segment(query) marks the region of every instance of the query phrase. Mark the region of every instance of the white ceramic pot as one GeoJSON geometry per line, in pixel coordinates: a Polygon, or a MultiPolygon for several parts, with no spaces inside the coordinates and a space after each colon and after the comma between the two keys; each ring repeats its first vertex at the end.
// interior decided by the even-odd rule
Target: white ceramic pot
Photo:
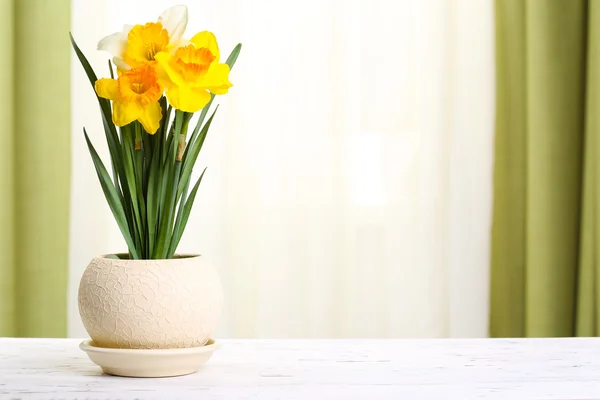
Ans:
{"type": "Polygon", "coordinates": [[[213,266],[203,256],[191,255],[165,260],[130,260],[114,259],[103,256],[95,257],[87,267],[81,279],[78,300],[80,313],[83,323],[95,346],[112,348],[155,349],[186,348],[204,345],[212,335],[218,323],[221,314],[223,298],[221,282],[213,266]]]}

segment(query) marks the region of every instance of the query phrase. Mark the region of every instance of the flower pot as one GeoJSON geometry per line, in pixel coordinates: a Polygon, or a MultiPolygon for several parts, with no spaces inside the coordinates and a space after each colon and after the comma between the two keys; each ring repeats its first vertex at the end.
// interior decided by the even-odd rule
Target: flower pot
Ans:
{"type": "Polygon", "coordinates": [[[203,257],[196,255],[188,255],[165,260],[134,260],[109,258],[105,256],[95,257],[87,267],[81,279],[78,298],[79,310],[83,323],[95,346],[108,348],[131,349],[163,349],[201,347],[208,341],[216,328],[221,314],[223,298],[221,282],[213,266],[203,257]]]}

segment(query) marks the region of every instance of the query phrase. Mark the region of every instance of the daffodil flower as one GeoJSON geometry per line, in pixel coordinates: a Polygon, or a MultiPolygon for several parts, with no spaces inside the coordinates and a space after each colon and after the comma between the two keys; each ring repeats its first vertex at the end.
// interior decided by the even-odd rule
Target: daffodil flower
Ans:
{"type": "Polygon", "coordinates": [[[183,34],[186,28],[188,19],[187,7],[183,5],[177,5],[166,10],[160,15],[157,22],[153,22],[142,25],[125,25],[122,31],[110,35],[102,39],[98,44],[98,50],[108,51],[113,57],[113,63],[123,71],[150,62],[154,62],[154,58],[157,53],[163,51],[171,51],[179,46],[183,34]]]}
{"type": "Polygon", "coordinates": [[[178,48],[174,54],[167,52],[160,52],[155,55],[156,60],[169,78],[163,82],[166,88],[166,95],[169,102],[174,108],[187,112],[196,112],[203,108],[210,100],[210,92],[214,94],[225,94],[232,85],[228,79],[230,69],[227,64],[219,63],[220,54],[217,42],[213,33],[205,31],[195,35],[187,46],[178,48]]]}
{"type": "Polygon", "coordinates": [[[95,82],[95,89],[98,96],[113,101],[113,109],[112,118],[115,125],[124,126],[138,119],[148,134],[153,134],[158,130],[162,116],[162,110],[158,102],[162,95],[163,89],[159,83],[157,73],[150,64],[124,71],[117,79],[103,78],[95,82]]]}

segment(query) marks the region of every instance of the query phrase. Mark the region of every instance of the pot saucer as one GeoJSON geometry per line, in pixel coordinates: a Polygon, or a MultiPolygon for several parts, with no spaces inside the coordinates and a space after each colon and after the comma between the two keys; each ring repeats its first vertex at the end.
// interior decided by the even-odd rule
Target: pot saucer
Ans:
{"type": "Polygon", "coordinates": [[[128,377],[170,377],[190,374],[196,372],[200,366],[210,359],[214,351],[220,348],[220,343],[210,339],[205,345],[200,347],[167,349],[128,349],[106,348],[94,346],[92,340],[84,340],[79,347],[86,352],[89,358],[102,369],[105,374],[128,377]]]}

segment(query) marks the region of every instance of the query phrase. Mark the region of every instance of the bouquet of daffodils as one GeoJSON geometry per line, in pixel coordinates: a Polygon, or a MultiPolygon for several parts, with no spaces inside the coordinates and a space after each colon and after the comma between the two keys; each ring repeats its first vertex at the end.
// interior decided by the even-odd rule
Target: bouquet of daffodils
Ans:
{"type": "Polygon", "coordinates": [[[158,259],[173,258],[184,230],[205,169],[190,190],[192,171],[216,111],[204,122],[215,96],[226,94],[231,86],[229,74],[240,52],[241,44],[236,45],[224,64],[220,62],[220,53],[214,33],[206,31],[198,33],[188,40],[182,37],[187,24],[187,7],[175,6],[165,11],[155,22],[125,27],[123,31],[107,36],[98,43],[98,49],[109,52],[114,57],[108,63],[111,78],[98,78],[71,35],[71,43],[97,95],[112,166],[112,177],[100,158],[84,129],[84,134],[100,183],[109,206],[128,246],[130,259],[158,259]],[[195,126],[190,130],[190,122],[195,113],[199,113],[195,126]]]}

